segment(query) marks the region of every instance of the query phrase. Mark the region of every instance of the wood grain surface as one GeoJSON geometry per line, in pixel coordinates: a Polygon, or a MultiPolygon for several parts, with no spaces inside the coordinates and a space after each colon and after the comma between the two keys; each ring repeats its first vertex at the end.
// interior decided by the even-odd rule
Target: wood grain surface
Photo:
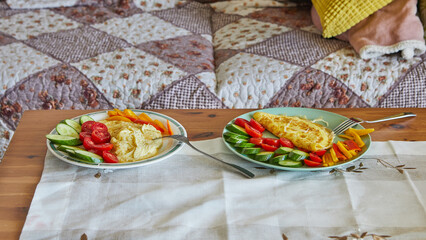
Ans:
{"type": "MultiPolygon", "coordinates": [[[[18,239],[31,203],[36,186],[40,179],[43,168],[45,155],[47,150],[45,135],[51,131],[59,121],[94,111],[95,110],[39,110],[37,111],[25,111],[6,153],[0,165],[0,239],[18,239]]],[[[325,109],[348,117],[359,117],[366,120],[372,120],[403,112],[415,112],[418,117],[390,121],[373,124],[362,124],[367,128],[376,128],[375,132],[371,134],[373,141],[399,140],[404,141],[426,141],[426,109],[386,109],[369,108],[365,109],[325,109]]],[[[242,114],[252,111],[254,109],[240,109],[236,110],[226,109],[214,109],[204,110],[152,110],[167,115],[178,121],[186,128],[190,140],[194,141],[220,137],[224,126],[232,119],[242,114]]]]}

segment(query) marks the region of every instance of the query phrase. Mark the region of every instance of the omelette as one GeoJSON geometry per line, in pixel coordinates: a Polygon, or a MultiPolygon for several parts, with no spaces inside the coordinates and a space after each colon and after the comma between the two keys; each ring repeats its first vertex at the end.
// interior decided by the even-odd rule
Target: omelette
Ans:
{"type": "Polygon", "coordinates": [[[279,138],[283,137],[289,139],[296,147],[305,149],[311,151],[316,151],[329,148],[332,146],[334,135],[332,131],[321,125],[313,122],[309,120],[294,116],[289,116],[277,115],[261,112],[255,112],[253,118],[265,127],[270,132],[279,138]]]}

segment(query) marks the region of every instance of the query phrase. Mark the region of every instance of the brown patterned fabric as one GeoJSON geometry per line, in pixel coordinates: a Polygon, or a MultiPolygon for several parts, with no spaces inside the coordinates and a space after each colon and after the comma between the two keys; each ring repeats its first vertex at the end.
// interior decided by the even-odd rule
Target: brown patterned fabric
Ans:
{"type": "Polygon", "coordinates": [[[425,54],[406,61],[396,54],[363,61],[347,43],[334,39],[324,39],[312,23],[309,12],[310,6],[305,2],[262,0],[205,1],[158,0],[154,1],[110,0],[57,0],[43,1],[44,7],[40,7],[41,2],[25,0],[7,0],[0,3],[0,159],[4,153],[24,111],[38,109],[96,109],[125,108],[157,109],[232,108],[307,107],[323,108],[372,107],[426,107],[426,73],[425,54]]]}

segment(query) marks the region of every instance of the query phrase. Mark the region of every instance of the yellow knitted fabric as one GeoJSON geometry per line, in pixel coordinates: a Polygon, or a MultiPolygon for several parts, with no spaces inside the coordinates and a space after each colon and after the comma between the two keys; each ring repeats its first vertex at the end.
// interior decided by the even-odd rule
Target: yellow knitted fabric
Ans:
{"type": "Polygon", "coordinates": [[[323,37],[328,38],[336,36],[346,31],[367,17],[388,4],[393,0],[311,0],[320,18],[323,29],[323,37]]]}

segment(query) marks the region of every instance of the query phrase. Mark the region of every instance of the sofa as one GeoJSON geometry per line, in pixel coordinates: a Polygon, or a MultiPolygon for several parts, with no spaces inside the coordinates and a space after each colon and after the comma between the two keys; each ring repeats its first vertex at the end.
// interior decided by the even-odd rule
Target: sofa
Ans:
{"type": "Polygon", "coordinates": [[[289,107],[324,108],[361,108],[368,107],[391,108],[410,107],[421,108],[426,107],[426,72],[425,53],[406,60],[399,54],[391,54],[369,59],[362,59],[348,42],[333,38],[324,38],[311,19],[312,4],[308,1],[240,0],[225,1],[203,0],[196,1],[160,0],[0,0],[0,158],[4,154],[22,115],[25,110],[46,109],[92,109],[133,108],[137,109],[256,108],[289,107]]]}

